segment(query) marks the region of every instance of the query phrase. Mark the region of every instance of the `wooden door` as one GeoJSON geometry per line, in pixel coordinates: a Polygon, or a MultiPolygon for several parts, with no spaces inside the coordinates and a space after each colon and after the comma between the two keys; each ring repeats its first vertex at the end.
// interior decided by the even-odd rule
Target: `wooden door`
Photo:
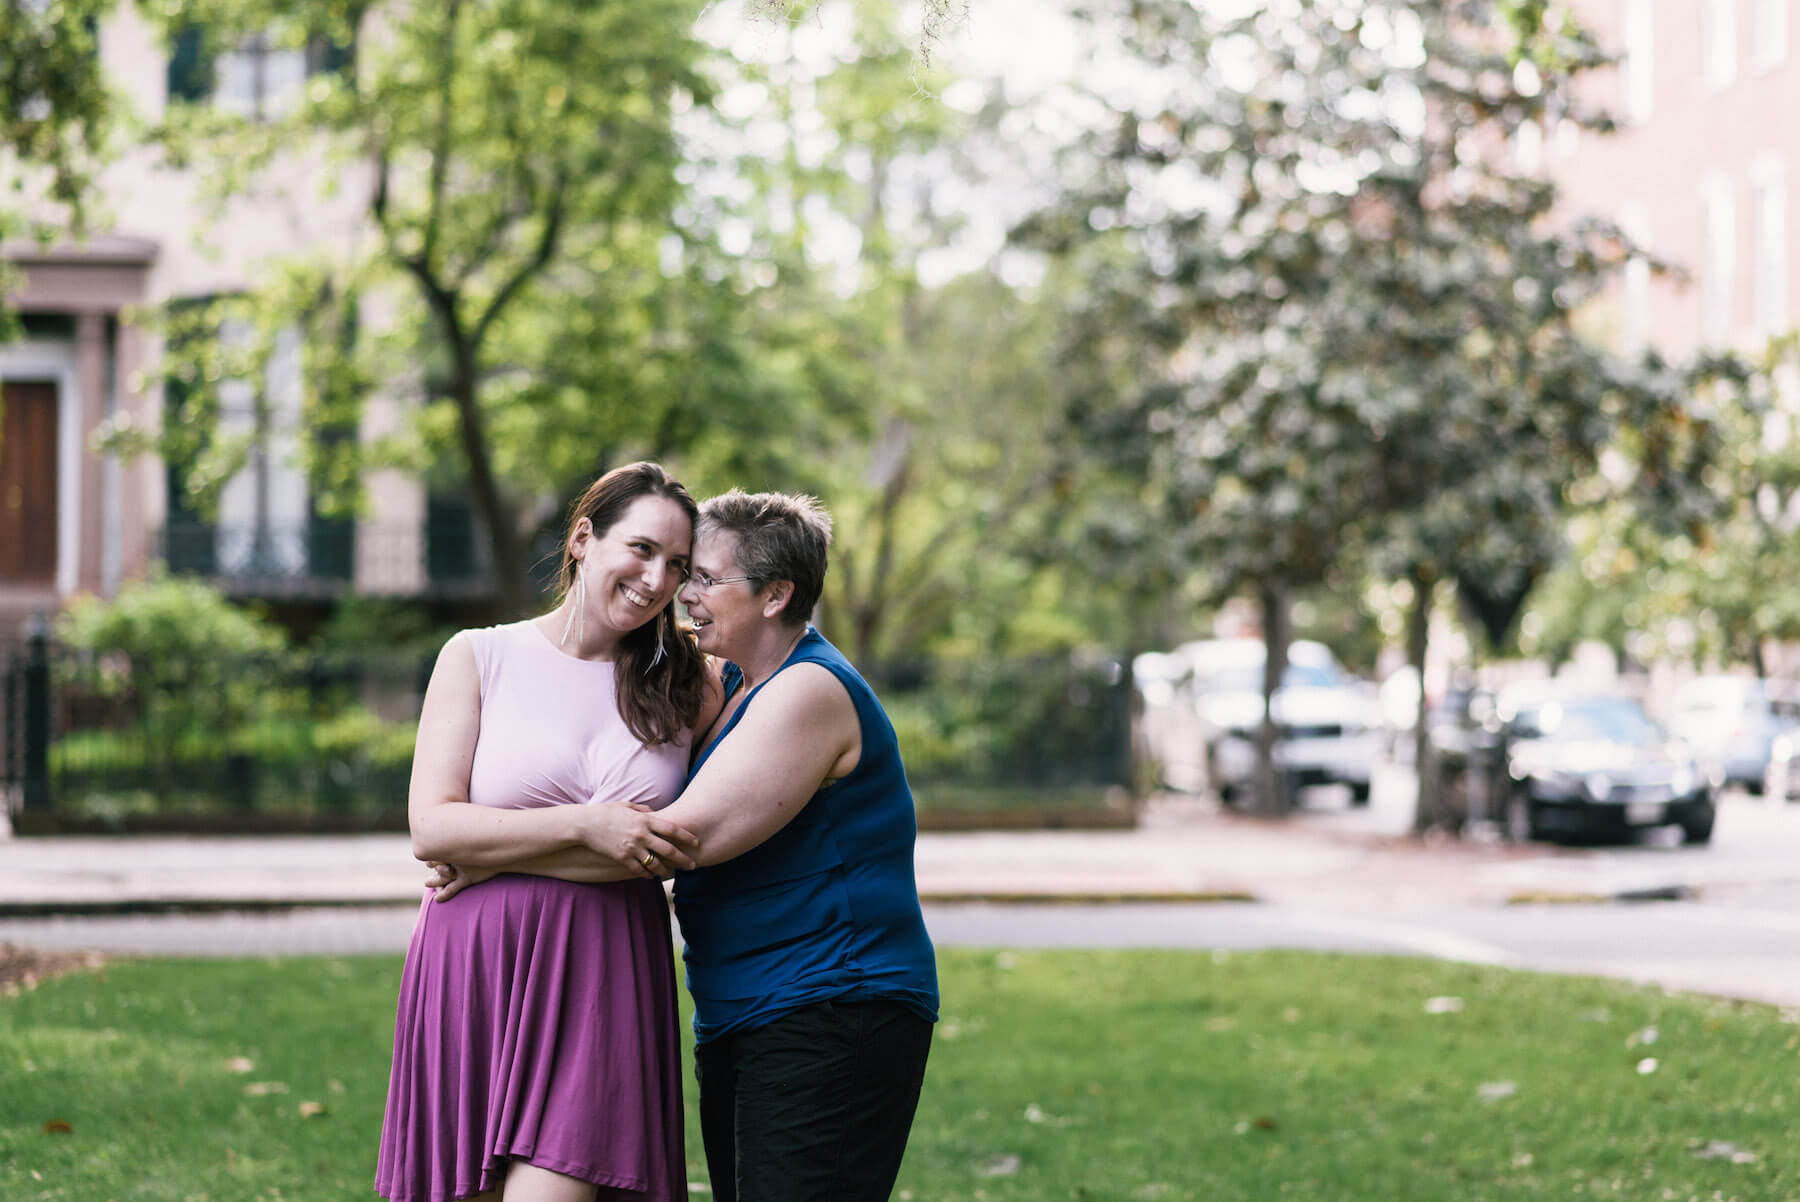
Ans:
{"type": "Polygon", "coordinates": [[[57,439],[58,413],[57,387],[53,382],[5,381],[0,387],[0,583],[48,583],[55,579],[58,521],[57,439]]]}

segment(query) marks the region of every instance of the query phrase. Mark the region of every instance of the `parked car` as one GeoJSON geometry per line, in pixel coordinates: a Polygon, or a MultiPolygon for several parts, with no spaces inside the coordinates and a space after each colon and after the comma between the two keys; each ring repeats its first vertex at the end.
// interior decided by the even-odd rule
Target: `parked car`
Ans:
{"type": "Polygon", "coordinates": [[[1672,696],[1669,726],[1671,732],[1688,743],[1708,770],[1728,784],[1738,784],[1755,794],[1763,792],[1776,740],[1783,735],[1800,728],[1800,694],[1792,684],[1746,676],[1711,675],[1699,677],[1679,687],[1672,696]]]}
{"type": "Polygon", "coordinates": [[[1676,824],[1688,843],[1705,844],[1711,839],[1715,817],[1714,783],[1688,746],[1658,726],[1635,699],[1623,694],[1540,683],[1503,688],[1494,703],[1505,773],[1498,785],[1500,814],[1506,834],[1517,842],[1557,835],[1622,837],[1638,829],[1676,824]]]}
{"type": "Polygon", "coordinates": [[[1800,799],[1800,726],[1785,731],[1775,737],[1771,744],[1770,758],[1765,770],[1763,793],[1765,800],[1782,803],[1800,799]]]}
{"type": "MultiPolygon", "coordinates": [[[[1290,645],[1288,666],[1271,702],[1279,733],[1275,759],[1297,787],[1327,784],[1347,785],[1354,805],[1368,803],[1372,774],[1384,741],[1379,703],[1371,686],[1347,672],[1323,644],[1298,639],[1290,645]]],[[[1207,781],[1228,804],[1240,797],[1256,772],[1256,742],[1263,715],[1263,671],[1267,649],[1260,638],[1230,638],[1188,643],[1177,651],[1192,668],[1188,686],[1197,718],[1207,781]]]]}

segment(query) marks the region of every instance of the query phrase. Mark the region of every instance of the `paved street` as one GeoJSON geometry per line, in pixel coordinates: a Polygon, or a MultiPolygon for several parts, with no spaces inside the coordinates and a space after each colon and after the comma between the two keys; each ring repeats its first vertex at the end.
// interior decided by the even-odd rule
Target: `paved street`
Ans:
{"type": "MultiPolygon", "coordinates": [[[[926,833],[918,846],[919,880],[933,934],[944,945],[1286,947],[1401,953],[1557,971],[1591,972],[1800,1006],[1800,805],[1775,806],[1739,794],[1725,798],[1713,846],[1693,849],[1659,837],[1628,847],[1564,848],[1473,841],[1421,843],[1403,838],[1411,808],[1404,772],[1389,770],[1366,810],[1323,792],[1287,821],[1265,822],[1220,812],[1206,801],[1172,796],[1154,801],[1137,830],[926,833]]],[[[128,954],[195,955],[391,954],[405,947],[416,911],[421,873],[401,835],[297,839],[219,838],[0,839],[0,942],[128,954]]]]}

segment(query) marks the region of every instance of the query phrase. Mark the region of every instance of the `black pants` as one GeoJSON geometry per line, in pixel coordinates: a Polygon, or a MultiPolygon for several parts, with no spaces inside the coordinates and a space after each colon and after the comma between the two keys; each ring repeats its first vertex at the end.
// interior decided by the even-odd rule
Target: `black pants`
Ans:
{"type": "Polygon", "coordinates": [[[787,1014],[764,1026],[708,1041],[695,1051],[703,1139],[715,1202],[886,1202],[897,1175],[920,1093],[931,1037],[931,1024],[899,1002],[877,1001],[820,1003],[787,1014]]]}

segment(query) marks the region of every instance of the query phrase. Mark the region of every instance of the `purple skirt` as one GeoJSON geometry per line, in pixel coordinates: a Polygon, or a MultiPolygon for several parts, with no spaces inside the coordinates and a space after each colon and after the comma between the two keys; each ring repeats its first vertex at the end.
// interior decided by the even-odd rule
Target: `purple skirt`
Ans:
{"type": "Polygon", "coordinates": [[[664,888],[651,880],[592,886],[510,873],[473,887],[446,903],[424,902],[407,957],[398,1000],[393,1059],[374,1189],[393,1202],[449,1202],[497,1187],[511,1158],[600,1185],[600,1197],[680,1202],[687,1198],[679,1037],[670,922],[664,888]]]}

